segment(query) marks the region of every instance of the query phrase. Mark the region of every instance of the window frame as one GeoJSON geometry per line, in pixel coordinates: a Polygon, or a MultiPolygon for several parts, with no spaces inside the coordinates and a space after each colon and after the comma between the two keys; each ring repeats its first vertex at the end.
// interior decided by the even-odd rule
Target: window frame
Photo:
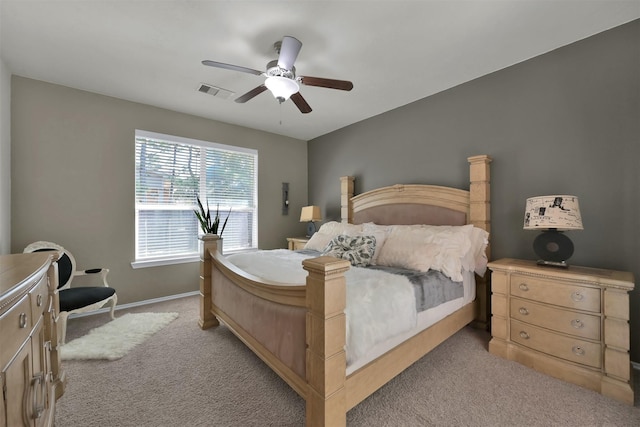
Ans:
{"type": "MultiPolygon", "coordinates": [[[[254,220],[252,225],[253,245],[249,248],[241,250],[256,250],[258,247],[258,202],[258,150],[245,147],[233,146],[210,141],[206,141],[136,129],[134,139],[134,148],[138,138],[150,139],[159,142],[163,142],[169,144],[179,144],[195,146],[206,149],[216,149],[238,153],[244,153],[254,156],[253,197],[253,210],[254,220]]],[[[166,265],[196,262],[200,260],[198,252],[194,255],[181,255],[177,254],[162,256],[137,259],[138,233],[138,210],[135,186],[138,182],[137,174],[134,178],[134,226],[135,230],[134,235],[134,260],[130,263],[134,269],[166,265]]],[[[199,182],[199,193],[204,204],[203,191],[205,187],[201,176],[199,182]]],[[[227,217],[221,211],[221,223],[227,217]]],[[[198,236],[202,235],[202,231],[198,224],[198,236]]],[[[137,162],[136,154],[133,159],[137,162]]]]}

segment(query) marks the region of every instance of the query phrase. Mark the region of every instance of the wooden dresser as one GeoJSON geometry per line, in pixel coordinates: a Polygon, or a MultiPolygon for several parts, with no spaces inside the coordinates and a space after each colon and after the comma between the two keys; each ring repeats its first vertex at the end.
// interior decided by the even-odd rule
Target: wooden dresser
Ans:
{"type": "Polygon", "coordinates": [[[0,427],[29,426],[52,426],[54,421],[55,402],[64,392],[64,376],[59,359],[55,316],[57,312],[57,265],[54,261],[57,253],[43,253],[21,254],[0,256],[0,361],[3,403],[0,407],[0,427]]]}
{"type": "Polygon", "coordinates": [[[503,259],[487,264],[492,271],[491,283],[492,293],[491,302],[492,312],[490,352],[560,379],[571,382],[633,405],[634,397],[631,381],[631,368],[629,354],[629,293],[634,287],[633,274],[626,272],[571,266],[565,269],[537,265],[535,261],[503,259]]]}

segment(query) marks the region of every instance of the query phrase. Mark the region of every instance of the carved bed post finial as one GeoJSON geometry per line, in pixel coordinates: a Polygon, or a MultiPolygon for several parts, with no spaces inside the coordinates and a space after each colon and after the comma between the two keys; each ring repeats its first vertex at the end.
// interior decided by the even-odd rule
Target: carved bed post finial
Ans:
{"type": "MultiPolygon", "coordinates": [[[[467,159],[470,165],[470,195],[469,222],[475,226],[491,233],[490,208],[490,167],[491,157],[485,155],[471,156],[467,159]]],[[[483,329],[488,329],[490,324],[490,275],[488,272],[482,277],[476,276],[476,294],[479,301],[479,308],[474,321],[474,326],[483,329]]],[[[490,244],[488,244],[486,250],[487,259],[491,260],[490,244]]]]}
{"type": "Polygon", "coordinates": [[[211,253],[217,251],[217,244],[220,236],[207,234],[199,237],[200,271],[200,312],[199,325],[201,329],[207,329],[210,327],[220,325],[212,311],[212,278],[211,274],[212,270],[212,258],[211,253]]]}
{"type": "Polygon", "coordinates": [[[346,302],[346,280],[343,274],[351,267],[348,261],[326,256],[304,260],[303,267],[309,272],[306,282],[306,304],[307,308],[306,325],[307,334],[306,367],[306,377],[308,385],[306,400],[306,426],[312,426],[346,426],[346,394],[345,390],[346,370],[346,318],[345,314],[346,302]]]}
{"type": "Polygon", "coordinates": [[[354,176],[345,176],[340,178],[341,180],[341,222],[346,223],[352,223],[353,217],[353,208],[351,199],[354,194],[354,176]]]}

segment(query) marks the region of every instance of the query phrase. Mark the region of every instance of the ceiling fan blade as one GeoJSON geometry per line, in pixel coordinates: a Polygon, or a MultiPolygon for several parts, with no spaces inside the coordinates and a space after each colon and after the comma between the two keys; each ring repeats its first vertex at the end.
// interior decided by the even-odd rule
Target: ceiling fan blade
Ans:
{"type": "Polygon", "coordinates": [[[297,93],[293,94],[290,98],[295,104],[302,113],[307,114],[305,113],[310,113],[312,110],[308,103],[306,101],[298,91],[297,93]]]}
{"type": "Polygon", "coordinates": [[[310,86],[314,86],[335,89],[349,91],[353,88],[353,83],[349,81],[329,79],[323,78],[304,76],[299,77],[301,83],[310,86]]]}
{"type": "Polygon", "coordinates": [[[278,67],[291,71],[293,68],[294,63],[303,44],[297,39],[293,37],[289,36],[284,36],[281,43],[280,52],[278,60],[278,67]]]}
{"type": "Polygon", "coordinates": [[[208,60],[203,60],[202,63],[204,65],[220,68],[226,69],[234,71],[238,71],[256,75],[260,75],[263,73],[260,71],[240,66],[233,65],[214,61],[208,60]]]}
{"type": "Polygon", "coordinates": [[[235,102],[240,103],[244,103],[248,101],[263,92],[267,90],[267,87],[263,84],[253,89],[241,96],[235,99],[235,102]]]}

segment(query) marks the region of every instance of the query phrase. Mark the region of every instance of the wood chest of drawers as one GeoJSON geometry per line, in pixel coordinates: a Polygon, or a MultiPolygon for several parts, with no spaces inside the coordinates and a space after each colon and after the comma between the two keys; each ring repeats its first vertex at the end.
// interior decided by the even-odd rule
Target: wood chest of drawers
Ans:
{"type": "Polygon", "coordinates": [[[2,384],[2,401],[0,405],[0,427],[26,426],[40,427],[53,426],[56,400],[63,394],[65,377],[59,360],[56,317],[58,310],[57,293],[57,268],[52,254],[43,253],[6,255],[0,256],[0,380],[2,384]]]}
{"type": "Polygon", "coordinates": [[[630,404],[634,402],[629,354],[629,303],[628,292],[634,289],[634,279],[632,273],[572,266],[566,269],[539,266],[533,261],[502,259],[488,264],[492,272],[491,323],[492,338],[489,344],[489,352],[513,360],[552,376],[586,387],[630,404]]]}

